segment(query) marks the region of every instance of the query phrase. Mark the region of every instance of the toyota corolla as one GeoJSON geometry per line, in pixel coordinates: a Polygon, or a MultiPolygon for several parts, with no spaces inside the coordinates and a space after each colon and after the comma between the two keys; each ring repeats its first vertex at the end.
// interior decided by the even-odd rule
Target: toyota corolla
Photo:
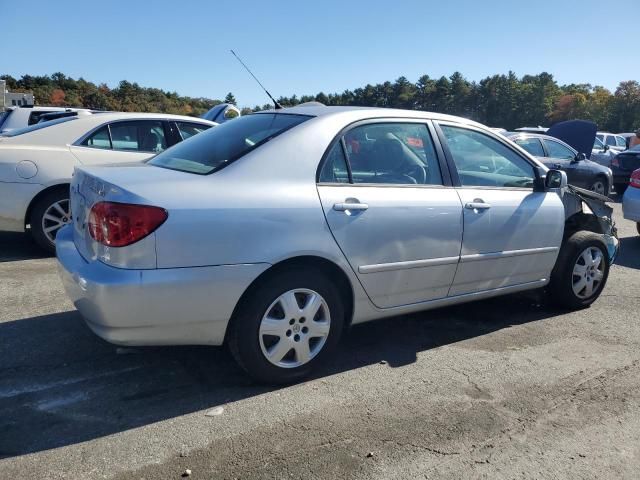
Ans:
{"type": "Polygon", "coordinates": [[[258,381],[288,382],[300,379],[331,356],[345,328],[355,323],[543,287],[553,301],[566,308],[581,308],[593,303],[603,290],[618,245],[606,197],[566,186],[566,173],[548,169],[511,141],[472,121],[451,116],[411,111],[346,107],[302,106],[244,116],[180,143],[143,164],[77,168],[71,186],[72,224],[59,231],[56,240],[60,270],[67,292],[91,329],[105,340],[124,345],[227,344],[240,365],[258,381]]]}

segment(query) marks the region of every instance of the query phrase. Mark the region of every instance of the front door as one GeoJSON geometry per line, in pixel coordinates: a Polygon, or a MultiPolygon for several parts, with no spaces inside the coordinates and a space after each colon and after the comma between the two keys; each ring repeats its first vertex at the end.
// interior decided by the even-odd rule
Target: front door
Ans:
{"type": "Polygon", "coordinates": [[[444,186],[443,176],[427,124],[390,121],[357,125],[335,141],[328,154],[319,177],[318,189],[327,222],[335,239],[371,300],[377,307],[384,308],[421,302],[446,297],[454,277],[459,258],[462,236],[462,206],[454,188],[444,186]]]}
{"type": "Polygon", "coordinates": [[[536,282],[548,279],[557,257],[564,230],[564,205],[556,192],[537,192],[533,190],[534,164],[510,147],[507,143],[476,129],[443,123],[440,127],[447,152],[457,174],[457,191],[463,206],[464,228],[461,258],[449,295],[453,296],[536,282]]]}

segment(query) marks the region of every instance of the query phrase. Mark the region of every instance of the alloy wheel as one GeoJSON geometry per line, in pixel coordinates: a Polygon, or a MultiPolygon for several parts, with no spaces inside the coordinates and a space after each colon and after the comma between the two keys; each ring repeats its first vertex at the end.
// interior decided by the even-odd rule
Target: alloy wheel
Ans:
{"type": "Polygon", "coordinates": [[[588,247],[579,255],[573,268],[572,283],[573,292],[579,299],[588,299],[596,292],[604,277],[605,264],[602,252],[599,248],[593,247],[588,247]]]}
{"type": "Polygon", "coordinates": [[[42,230],[48,241],[55,244],[55,238],[59,229],[68,224],[71,223],[71,216],[69,199],[63,199],[53,203],[46,209],[41,221],[42,230]]]}
{"type": "Polygon", "coordinates": [[[293,368],[301,366],[312,360],[322,349],[329,335],[331,323],[330,313],[327,302],[319,293],[308,289],[293,289],[282,294],[268,307],[261,321],[259,328],[259,341],[262,352],[266,359],[275,366],[283,368],[293,368]]]}

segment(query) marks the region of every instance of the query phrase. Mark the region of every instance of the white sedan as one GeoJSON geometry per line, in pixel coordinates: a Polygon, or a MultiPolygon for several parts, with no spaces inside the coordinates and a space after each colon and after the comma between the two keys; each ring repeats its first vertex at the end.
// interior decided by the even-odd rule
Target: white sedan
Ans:
{"type": "Polygon", "coordinates": [[[216,125],[214,122],[192,117],[162,114],[134,113],[98,113],[84,117],[68,117],[12,131],[0,136],[0,231],[22,232],[29,228],[34,239],[40,246],[54,252],[56,232],[64,225],[71,222],[69,203],[69,185],[75,166],[142,161],[187,138],[216,125]]]}

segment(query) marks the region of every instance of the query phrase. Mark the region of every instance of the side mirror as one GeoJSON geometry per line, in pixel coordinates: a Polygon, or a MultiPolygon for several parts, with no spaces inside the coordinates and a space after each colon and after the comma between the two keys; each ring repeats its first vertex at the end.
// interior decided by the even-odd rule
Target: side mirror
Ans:
{"type": "Polygon", "coordinates": [[[564,171],[552,169],[547,171],[545,179],[545,185],[546,189],[562,189],[566,187],[568,183],[566,174],[564,171]]]}
{"type": "Polygon", "coordinates": [[[586,160],[586,155],[583,153],[577,153],[574,159],[574,161],[576,161],[577,162],[586,160]]]}
{"type": "Polygon", "coordinates": [[[604,143],[603,150],[605,152],[609,151],[610,147],[609,145],[605,144],[604,143]]]}

